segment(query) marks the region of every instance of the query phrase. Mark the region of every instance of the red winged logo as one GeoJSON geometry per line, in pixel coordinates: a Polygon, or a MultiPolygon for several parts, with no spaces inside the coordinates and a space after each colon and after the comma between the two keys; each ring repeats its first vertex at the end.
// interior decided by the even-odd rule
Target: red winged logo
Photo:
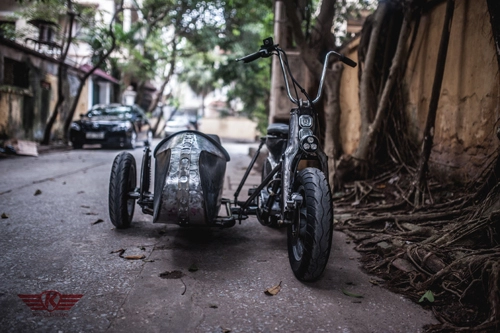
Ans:
{"type": "Polygon", "coordinates": [[[48,290],[50,291],[45,291],[40,294],[17,294],[31,310],[45,310],[51,312],[58,310],[62,310],[67,311],[71,309],[83,296],[83,294],[62,294],[56,291],[48,290]]]}

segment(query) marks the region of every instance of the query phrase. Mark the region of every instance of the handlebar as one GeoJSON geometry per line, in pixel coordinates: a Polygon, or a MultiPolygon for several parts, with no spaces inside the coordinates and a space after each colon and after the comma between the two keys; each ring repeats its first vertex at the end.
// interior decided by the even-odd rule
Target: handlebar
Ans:
{"type": "MultiPolygon", "coordinates": [[[[279,57],[281,67],[283,74],[286,87],[289,99],[295,104],[299,106],[299,100],[295,99],[291,94],[285,67],[285,62],[284,62],[282,54],[286,55],[285,51],[278,47],[278,45],[273,43],[273,41],[271,37],[264,39],[262,46],[259,51],[235,60],[238,61],[243,61],[244,63],[248,63],[258,59],[262,57],[268,57],[272,55],[277,53],[279,57]]],[[[341,54],[334,51],[330,51],[326,54],[323,66],[317,97],[311,102],[315,104],[318,102],[321,96],[329,56],[333,54],[341,61],[347,65],[351,67],[356,67],[357,63],[351,59],[341,54]]]]}
{"type": "Polygon", "coordinates": [[[258,50],[260,51],[248,55],[238,59],[235,60],[238,61],[243,61],[244,63],[248,63],[258,59],[262,57],[263,56],[263,52],[262,50],[258,50]]]}
{"type": "Polygon", "coordinates": [[[351,59],[345,56],[346,55],[341,55],[340,60],[341,61],[349,66],[354,68],[355,67],[357,66],[357,63],[351,59]]]}

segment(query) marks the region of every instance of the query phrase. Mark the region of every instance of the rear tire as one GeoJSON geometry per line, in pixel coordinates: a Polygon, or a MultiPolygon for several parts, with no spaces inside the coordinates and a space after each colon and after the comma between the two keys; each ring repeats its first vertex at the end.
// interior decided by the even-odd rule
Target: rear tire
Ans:
{"type": "Polygon", "coordinates": [[[321,170],[314,168],[306,168],[298,174],[295,180],[294,191],[300,194],[303,199],[302,204],[297,210],[294,223],[288,227],[287,238],[289,259],[292,270],[295,276],[302,281],[313,281],[318,279],[322,274],[328,262],[331,247],[333,228],[333,207],[330,189],[326,178],[324,174],[321,170]]]}
{"type": "MultiPolygon", "coordinates": [[[[278,217],[273,215],[269,216],[269,214],[265,219],[263,216],[263,206],[267,206],[267,202],[263,202],[260,194],[257,199],[257,210],[256,214],[258,219],[260,223],[268,227],[276,229],[282,227],[278,223],[278,217]]],[[[271,173],[272,169],[270,162],[266,159],[262,168],[261,177],[261,182],[271,173]]],[[[274,200],[280,200],[279,196],[274,200]]],[[[262,191],[267,191],[267,189],[263,189],[262,191]]]]}
{"type": "Polygon", "coordinates": [[[141,171],[141,178],[140,189],[142,194],[149,192],[150,188],[151,178],[151,158],[149,149],[146,150],[143,156],[141,171]]]}
{"type": "Polygon", "coordinates": [[[130,227],[135,209],[135,199],[129,197],[129,193],[134,191],[136,187],[137,176],[136,173],[136,164],[134,156],[127,152],[122,152],[116,156],[113,163],[110,177],[109,194],[109,213],[112,224],[119,229],[124,229],[130,227]]]}

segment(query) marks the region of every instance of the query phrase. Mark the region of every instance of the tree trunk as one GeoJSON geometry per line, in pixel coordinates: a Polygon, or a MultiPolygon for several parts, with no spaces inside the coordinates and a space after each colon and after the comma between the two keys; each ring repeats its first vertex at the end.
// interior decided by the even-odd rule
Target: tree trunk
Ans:
{"type": "Polygon", "coordinates": [[[76,95],[73,100],[67,116],[64,122],[63,131],[63,139],[65,143],[68,143],[69,135],[69,129],[75,112],[79,101],[79,99],[85,83],[90,76],[103,64],[113,51],[116,47],[116,38],[114,34],[113,25],[118,15],[123,9],[123,4],[124,0],[121,0],[120,5],[120,10],[116,11],[109,25],[109,30],[112,43],[110,47],[93,67],[78,80],[80,80],[76,95]]]}
{"type": "Polygon", "coordinates": [[[145,81],[140,81],[137,86],[135,101],[135,104],[140,105],[141,105],[144,93],[145,81]]]}
{"type": "Polygon", "coordinates": [[[500,70],[500,2],[497,0],[487,0],[488,9],[490,17],[490,21],[492,28],[492,32],[495,43],[498,64],[500,70]]]}
{"type": "MultiPolygon", "coordinates": [[[[376,101],[376,94],[371,85],[374,71],[376,54],[381,27],[384,19],[385,19],[389,4],[385,2],[380,2],[373,18],[373,26],[371,30],[371,35],[366,56],[364,68],[361,77],[359,92],[360,94],[361,129],[361,138],[360,145],[362,144],[363,138],[368,131],[369,126],[373,120],[374,113],[373,106],[374,105],[373,101],[376,101]]],[[[364,152],[361,154],[357,154],[363,158],[366,158],[366,153],[364,152]]]]}
{"type": "MultiPolygon", "coordinates": [[[[383,90],[379,101],[377,107],[374,120],[367,127],[366,132],[362,132],[362,138],[360,141],[357,149],[353,156],[357,161],[366,161],[370,159],[369,155],[374,149],[378,133],[381,131],[383,120],[385,117],[392,91],[395,84],[404,70],[402,67],[405,61],[407,40],[411,31],[411,11],[409,8],[406,12],[401,28],[396,51],[392,61],[387,80],[385,82],[383,90]]],[[[367,75],[366,71],[363,76],[367,75]]]]}
{"type": "Polygon", "coordinates": [[[320,62],[318,60],[318,56],[324,49],[328,49],[327,45],[331,48],[335,45],[328,45],[332,41],[331,26],[335,12],[335,5],[336,1],[332,0],[322,2],[321,9],[316,21],[316,25],[311,34],[311,40],[314,41],[314,45],[309,45],[307,42],[301,27],[301,23],[297,15],[297,6],[295,1],[291,0],[284,1],[286,15],[290,23],[289,25],[292,30],[293,37],[300,51],[300,55],[308,69],[318,81],[321,74],[322,67],[320,62]]]}
{"type": "Polygon", "coordinates": [[[62,53],[58,63],[58,97],[56,104],[52,113],[45,127],[44,132],[43,138],[40,144],[48,145],[51,140],[52,129],[55,122],[60,112],[61,107],[62,108],[65,97],[63,91],[63,79],[66,79],[66,74],[67,74],[65,61],[67,57],[68,52],[73,39],[73,24],[75,15],[72,11],[72,5],[71,0],[67,1],[68,6],[69,24],[68,31],[68,35],[64,50],[62,53]]]}
{"type": "Polygon", "coordinates": [[[334,188],[335,166],[335,161],[342,155],[342,147],[340,133],[340,117],[341,113],[339,96],[340,90],[340,83],[344,66],[339,62],[334,65],[333,73],[326,73],[330,78],[328,82],[332,82],[333,87],[326,87],[328,91],[325,110],[325,142],[324,146],[325,152],[329,158],[328,161],[329,177],[328,181],[332,189],[334,188]]]}
{"type": "Polygon", "coordinates": [[[446,61],[449,39],[453,16],[455,2],[452,0],[447,1],[446,11],[438,54],[435,75],[432,89],[424,135],[418,170],[414,187],[414,206],[419,207],[426,202],[424,199],[427,188],[427,180],[428,162],[432,148],[435,131],[435,122],[442,83],[446,61]]]}
{"type": "Polygon", "coordinates": [[[61,109],[64,102],[63,83],[67,74],[67,67],[60,64],[58,68],[58,77],[57,88],[58,96],[55,107],[48,120],[45,127],[44,134],[41,144],[46,145],[50,143],[51,139],[52,129],[59,114],[60,109],[61,109]]]}
{"type": "MultiPolygon", "coordinates": [[[[165,89],[175,71],[175,67],[177,52],[177,46],[176,37],[173,38],[172,44],[173,48],[172,53],[172,58],[169,63],[170,67],[168,73],[164,79],[161,86],[159,91],[156,97],[153,101],[148,111],[153,112],[156,108],[160,100],[163,95],[165,89]]],[[[153,129],[153,134],[156,135],[157,133],[160,122],[163,116],[163,112],[159,112],[156,123],[153,129]]]]}

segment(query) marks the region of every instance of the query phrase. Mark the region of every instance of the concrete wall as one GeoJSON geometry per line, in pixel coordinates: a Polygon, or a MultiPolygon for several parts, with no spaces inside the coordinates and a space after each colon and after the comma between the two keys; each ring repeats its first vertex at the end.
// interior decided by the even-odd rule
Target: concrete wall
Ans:
{"type": "MultiPolygon", "coordinates": [[[[486,1],[461,0],[456,1],[444,76],[437,114],[434,145],[431,157],[432,167],[436,170],[462,180],[466,180],[474,175],[485,166],[485,158],[497,148],[496,128],[499,117],[499,71],[486,1]]],[[[446,4],[445,2],[422,16],[421,22],[414,50],[409,59],[406,76],[406,82],[408,93],[407,113],[411,125],[410,132],[414,138],[420,142],[428,110],[446,4]]]]}
{"type": "Polygon", "coordinates": [[[211,134],[217,134],[220,138],[232,139],[240,141],[254,141],[258,135],[257,130],[257,123],[247,118],[227,117],[223,118],[201,118],[199,125],[199,130],[204,133],[211,134]]]}
{"type": "MultiPolygon", "coordinates": [[[[451,179],[466,181],[470,179],[484,168],[486,160],[498,147],[496,132],[500,115],[500,92],[499,71],[486,1],[456,0],[454,15],[443,82],[437,113],[434,144],[430,159],[431,170],[451,179]]],[[[409,122],[409,135],[420,146],[428,110],[445,13],[446,1],[423,14],[413,51],[409,58],[403,89],[406,95],[406,112],[409,122]]],[[[354,152],[359,142],[360,132],[359,92],[358,70],[346,66],[342,77],[340,97],[342,114],[341,119],[341,133],[344,151],[350,154],[354,152]]],[[[351,58],[357,61],[357,39],[342,51],[351,58]]]]}
{"type": "MultiPolygon", "coordinates": [[[[55,61],[20,47],[5,45],[0,45],[0,64],[4,63],[5,57],[19,62],[26,63],[29,70],[29,87],[25,89],[4,84],[2,76],[0,80],[0,139],[12,138],[30,140],[42,140],[46,122],[53,110],[57,100],[57,65],[55,61]],[[48,98],[48,101],[43,98],[44,92],[48,98]]],[[[66,110],[69,109],[69,104],[76,95],[77,87],[79,83],[75,69],[70,69],[67,74],[67,80],[62,87],[65,95],[66,110]]],[[[84,86],[74,118],[78,118],[80,113],[84,113],[88,110],[87,87],[84,86]]],[[[55,139],[62,138],[63,119],[67,115],[63,114],[58,117],[53,129],[53,135],[55,139]]],[[[0,73],[5,69],[0,65],[0,73]]]]}

